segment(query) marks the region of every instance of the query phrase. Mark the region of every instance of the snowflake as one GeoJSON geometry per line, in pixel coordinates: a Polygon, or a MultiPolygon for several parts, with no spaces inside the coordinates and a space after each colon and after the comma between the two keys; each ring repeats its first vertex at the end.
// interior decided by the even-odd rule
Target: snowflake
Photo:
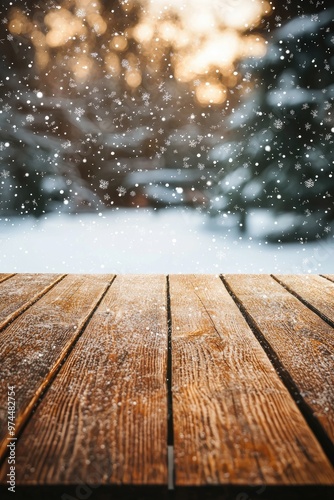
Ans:
{"type": "Polygon", "coordinates": [[[116,189],[119,194],[120,197],[125,195],[127,190],[126,189],[125,187],[121,186],[120,186],[116,189]]]}
{"type": "Polygon", "coordinates": [[[298,170],[302,169],[301,168],[301,164],[297,162],[295,165],[295,169],[298,170]]]}
{"type": "Polygon", "coordinates": [[[331,227],[330,226],[326,226],[324,229],[325,232],[328,233],[331,231],[331,227]]]}
{"type": "Polygon", "coordinates": [[[314,182],[311,178],[307,180],[304,183],[307,188],[310,188],[314,186],[314,182]]]}
{"type": "Polygon", "coordinates": [[[0,177],[5,179],[9,177],[10,176],[10,172],[7,170],[3,169],[1,173],[0,172],[0,177]]]}
{"type": "Polygon", "coordinates": [[[130,68],[130,64],[128,60],[127,59],[123,59],[121,62],[121,66],[124,68],[128,69],[130,68]]]}
{"type": "Polygon", "coordinates": [[[34,118],[32,114],[28,114],[26,117],[26,121],[30,123],[34,121],[34,118]]]}
{"type": "Polygon", "coordinates": [[[167,102],[171,100],[172,99],[172,95],[170,93],[166,92],[163,96],[163,101],[167,102]]]}
{"type": "Polygon", "coordinates": [[[306,123],[305,125],[305,129],[308,130],[311,128],[311,124],[310,123],[306,123]]]}
{"type": "Polygon", "coordinates": [[[86,11],[84,9],[80,8],[76,11],[76,16],[80,18],[81,18],[85,17],[86,13],[86,11]]]}
{"type": "Polygon", "coordinates": [[[108,201],[110,198],[109,194],[105,194],[104,197],[104,199],[108,201]]]}
{"type": "Polygon", "coordinates": [[[202,163],[198,163],[198,169],[201,170],[205,169],[205,165],[202,163]]]}
{"type": "Polygon", "coordinates": [[[79,118],[83,116],[85,112],[85,110],[84,109],[80,107],[76,107],[74,111],[74,114],[78,116],[79,118]]]}
{"type": "Polygon", "coordinates": [[[3,108],[4,111],[6,112],[10,111],[11,107],[8,103],[6,103],[3,108]]]}
{"type": "Polygon", "coordinates": [[[144,92],[142,95],[142,100],[144,101],[148,101],[150,98],[150,94],[148,92],[144,92]]]}
{"type": "Polygon", "coordinates": [[[60,145],[63,147],[61,148],[65,149],[69,148],[71,145],[71,141],[68,140],[66,141],[60,145]]]}
{"type": "Polygon", "coordinates": [[[164,131],[161,127],[158,131],[159,134],[163,134],[164,132],[164,131]]]}
{"type": "Polygon", "coordinates": [[[274,126],[278,129],[282,129],[283,125],[283,124],[282,120],[278,119],[277,118],[274,122],[274,126]]]}
{"type": "Polygon", "coordinates": [[[316,110],[312,110],[311,113],[312,117],[316,117],[318,115],[318,111],[316,110]]]}
{"type": "Polygon", "coordinates": [[[12,34],[8,34],[7,37],[8,40],[11,41],[14,39],[14,38],[12,34]]]}
{"type": "Polygon", "coordinates": [[[309,104],[308,103],[304,103],[302,107],[303,111],[304,110],[309,108],[309,104]]]}
{"type": "Polygon", "coordinates": [[[108,188],[109,184],[109,181],[101,179],[99,185],[100,189],[104,189],[104,190],[108,188]]]}
{"type": "Polygon", "coordinates": [[[325,140],[330,140],[332,136],[333,135],[329,133],[325,135],[325,140]]]}
{"type": "Polygon", "coordinates": [[[193,148],[196,147],[197,143],[195,140],[190,140],[189,142],[189,146],[193,148]]]}

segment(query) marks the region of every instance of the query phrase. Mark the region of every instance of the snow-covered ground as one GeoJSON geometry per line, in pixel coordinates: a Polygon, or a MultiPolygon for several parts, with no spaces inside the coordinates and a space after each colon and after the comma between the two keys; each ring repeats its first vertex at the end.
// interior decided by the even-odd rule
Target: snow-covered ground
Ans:
{"type": "Polygon", "coordinates": [[[62,215],[52,214],[43,219],[38,220],[31,218],[22,219],[14,217],[7,221],[0,219],[0,272],[60,272],[83,273],[221,273],[334,273],[334,246],[333,239],[304,244],[267,244],[263,241],[242,236],[234,229],[218,225],[215,221],[192,210],[170,208],[162,211],[123,209],[109,211],[99,214],[62,215]]]}

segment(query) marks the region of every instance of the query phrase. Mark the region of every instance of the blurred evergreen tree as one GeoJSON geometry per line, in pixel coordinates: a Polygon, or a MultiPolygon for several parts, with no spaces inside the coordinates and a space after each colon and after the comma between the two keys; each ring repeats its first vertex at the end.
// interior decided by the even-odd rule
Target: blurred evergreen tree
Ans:
{"type": "MultiPolygon", "coordinates": [[[[16,3],[20,7],[20,2],[10,2],[6,1],[2,3],[3,14],[0,24],[0,37],[2,56],[0,60],[0,102],[1,106],[0,119],[0,211],[3,216],[32,214],[38,217],[50,211],[77,209],[82,202],[90,204],[96,203],[93,195],[88,189],[76,168],[69,168],[62,154],[64,138],[58,131],[60,123],[69,123],[60,105],[46,95],[34,62],[35,54],[34,46],[21,36],[14,36],[7,30],[8,20],[6,16],[16,3]]],[[[28,1],[24,3],[27,12],[32,13],[35,3],[28,1]]]]}
{"type": "MultiPolygon", "coordinates": [[[[216,207],[220,213],[231,214],[239,219],[240,228],[247,230],[250,216],[255,208],[267,209],[277,222],[264,233],[268,240],[279,241],[310,240],[328,235],[334,216],[333,196],[334,192],[334,151],[333,146],[334,124],[333,108],[334,96],[333,74],[334,68],[333,50],[334,42],[334,9],[324,10],[310,14],[301,12],[272,33],[266,55],[261,59],[246,60],[242,65],[244,98],[238,109],[230,115],[230,130],[227,140],[213,151],[212,157],[219,161],[221,172],[218,190],[219,200],[216,207]]],[[[282,17],[275,15],[276,23],[281,24],[282,17]]],[[[315,5],[308,4],[308,12],[315,5]]]]}

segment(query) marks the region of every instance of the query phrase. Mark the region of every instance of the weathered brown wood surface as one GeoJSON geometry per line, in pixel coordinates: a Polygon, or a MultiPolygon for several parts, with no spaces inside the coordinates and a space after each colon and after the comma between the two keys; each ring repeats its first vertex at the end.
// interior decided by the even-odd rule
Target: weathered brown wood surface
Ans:
{"type": "Polygon", "coordinates": [[[1,452],[0,479],[0,498],[14,498],[6,483],[9,466],[7,422],[8,386],[15,386],[16,418],[15,467],[17,498],[99,499],[134,498],[212,498],[224,500],[332,498],[334,494],[334,398],[333,379],[334,339],[333,318],[334,302],[332,277],[279,275],[183,275],[179,276],[145,275],[0,275],[0,426],[1,452]],[[173,473],[175,478],[175,491],[168,491],[173,473]]]}
{"type": "Polygon", "coordinates": [[[166,386],[167,342],[166,279],[162,276],[150,276],[150,286],[146,289],[147,278],[143,276],[119,276],[99,306],[43,400],[22,434],[17,449],[17,474],[20,482],[27,484],[44,483],[72,484],[74,477],[79,482],[90,484],[98,483],[129,484],[165,484],[167,479],[166,441],[167,437],[167,390],[166,386]]]}
{"type": "Polygon", "coordinates": [[[14,273],[0,273],[0,284],[3,280],[4,281],[12,276],[14,276],[14,273]]]}
{"type": "Polygon", "coordinates": [[[334,324],[334,283],[323,277],[315,275],[309,275],[305,276],[301,275],[273,275],[277,280],[298,298],[311,308],[323,318],[328,321],[334,324]]]}
{"type": "Polygon", "coordinates": [[[1,368],[0,389],[0,458],[7,450],[7,427],[6,422],[7,386],[16,386],[16,426],[17,432],[21,428],[41,394],[50,381],[91,314],[106,288],[112,277],[108,276],[101,276],[73,275],[65,278],[38,301],[10,324],[0,335],[0,364],[1,368]]]}
{"type": "Polygon", "coordinates": [[[19,274],[8,279],[2,285],[0,289],[0,302],[1,306],[0,313],[0,331],[9,323],[12,321],[26,309],[35,302],[51,288],[55,284],[62,279],[62,275],[52,274],[19,274]]]}
{"type": "Polygon", "coordinates": [[[174,446],[176,468],[176,485],[211,484],[264,484],[302,484],[331,481],[331,476],[328,472],[328,463],[320,447],[288,392],[274,370],[268,358],[218,277],[208,276],[171,276],[170,283],[172,322],[174,446]],[[280,442],[279,455],[275,446],[280,442]]]}
{"type": "MultiPolygon", "coordinates": [[[[295,383],[301,398],[305,401],[324,428],[330,439],[334,442],[334,339],[333,328],[325,322],[272,278],[266,275],[238,276],[225,275],[225,279],[232,291],[244,307],[255,326],[270,345],[285,370],[289,373],[295,383]]],[[[305,276],[305,283],[309,282],[305,276]]]]}

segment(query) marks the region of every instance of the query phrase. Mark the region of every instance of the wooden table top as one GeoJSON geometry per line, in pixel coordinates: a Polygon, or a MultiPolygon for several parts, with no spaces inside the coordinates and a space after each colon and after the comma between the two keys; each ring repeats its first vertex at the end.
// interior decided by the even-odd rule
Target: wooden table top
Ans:
{"type": "Polygon", "coordinates": [[[0,274],[0,498],[114,499],[123,498],[203,498],[236,500],[286,498],[334,498],[334,275],[100,275],[0,274]]]}

